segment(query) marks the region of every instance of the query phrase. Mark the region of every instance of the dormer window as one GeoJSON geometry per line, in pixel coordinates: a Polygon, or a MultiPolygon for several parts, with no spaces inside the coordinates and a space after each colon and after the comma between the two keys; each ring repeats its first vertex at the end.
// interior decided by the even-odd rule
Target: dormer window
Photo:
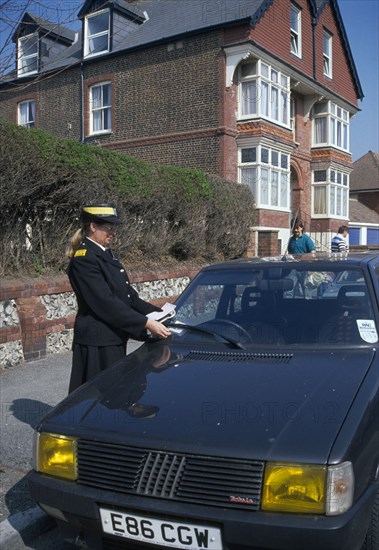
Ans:
{"type": "Polygon", "coordinates": [[[38,50],[39,38],[38,34],[33,34],[18,39],[18,62],[17,64],[18,76],[22,76],[27,75],[38,72],[38,50]]]}
{"type": "Polygon", "coordinates": [[[85,20],[85,36],[84,53],[85,57],[97,55],[110,51],[110,13],[108,9],[102,10],[92,15],[88,15],[85,20]]]}

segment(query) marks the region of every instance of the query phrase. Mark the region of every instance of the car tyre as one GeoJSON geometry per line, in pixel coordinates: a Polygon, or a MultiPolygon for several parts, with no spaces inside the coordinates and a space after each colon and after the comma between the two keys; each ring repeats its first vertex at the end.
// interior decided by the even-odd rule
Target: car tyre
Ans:
{"type": "Polygon", "coordinates": [[[374,503],[371,515],[368,532],[367,532],[365,540],[361,550],[379,550],[379,488],[376,493],[376,497],[374,503]]]}

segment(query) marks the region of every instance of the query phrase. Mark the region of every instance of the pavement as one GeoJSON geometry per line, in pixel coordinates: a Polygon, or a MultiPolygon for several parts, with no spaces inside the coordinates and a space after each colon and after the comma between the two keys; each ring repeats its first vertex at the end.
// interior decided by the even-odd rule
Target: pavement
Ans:
{"type": "MultiPolygon", "coordinates": [[[[67,395],[71,366],[71,351],[59,354],[51,355],[44,359],[11,368],[0,370],[1,436],[0,467],[0,546],[1,550],[15,550],[19,548],[38,548],[31,542],[54,528],[56,523],[40,509],[30,497],[25,477],[33,467],[32,460],[33,434],[39,420],[67,395]]],[[[137,348],[141,342],[128,342],[128,353],[137,348]]],[[[53,542],[51,548],[58,548],[53,542]]]]}

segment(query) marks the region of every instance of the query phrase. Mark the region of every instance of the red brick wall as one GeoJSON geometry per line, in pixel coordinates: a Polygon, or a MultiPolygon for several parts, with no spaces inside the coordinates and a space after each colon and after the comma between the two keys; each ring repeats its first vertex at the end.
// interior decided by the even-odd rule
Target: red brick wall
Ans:
{"type": "MultiPolygon", "coordinates": [[[[301,58],[290,53],[290,0],[275,0],[251,31],[251,39],[258,44],[304,74],[313,79],[313,43],[312,20],[308,0],[297,0],[296,4],[301,8],[302,36],[302,54],[301,58]]],[[[357,107],[357,100],[356,93],[345,52],[339,38],[335,18],[330,5],[327,5],[321,13],[319,20],[316,26],[315,42],[316,48],[316,77],[318,82],[333,91],[357,107]],[[323,72],[323,31],[325,27],[333,36],[333,76],[331,80],[324,77],[323,72]]]]}

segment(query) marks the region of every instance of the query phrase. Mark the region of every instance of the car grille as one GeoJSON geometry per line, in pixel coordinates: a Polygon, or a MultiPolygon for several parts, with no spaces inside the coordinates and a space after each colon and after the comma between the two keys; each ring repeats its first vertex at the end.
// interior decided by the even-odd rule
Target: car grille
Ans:
{"type": "Polygon", "coordinates": [[[132,448],[119,444],[78,440],[78,482],[85,485],[123,493],[147,496],[200,504],[257,510],[259,508],[263,471],[263,461],[244,460],[162,452],[152,450],[132,448]]]}

